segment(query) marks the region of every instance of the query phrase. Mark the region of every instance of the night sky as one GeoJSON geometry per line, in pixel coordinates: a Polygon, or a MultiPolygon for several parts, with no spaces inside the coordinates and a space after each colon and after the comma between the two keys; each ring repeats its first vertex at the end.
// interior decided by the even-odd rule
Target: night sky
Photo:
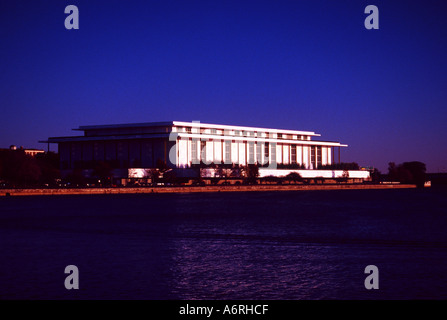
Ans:
{"type": "Polygon", "coordinates": [[[52,136],[76,135],[80,133],[70,130],[81,125],[109,124],[174,120],[314,131],[322,135],[319,139],[346,143],[350,147],[342,149],[342,161],[377,167],[383,173],[387,172],[388,162],[421,161],[426,163],[428,172],[447,172],[447,9],[444,1],[363,1],[359,0],[307,1],[192,1],[110,1],[91,0],[87,1],[1,0],[0,5],[0,147],[5,148],[12,144],[29,148],[47,148],[37,142],[52,136]],[[65,7],[71,4],[79,7],[79,30],[68,30],[64,28],[65,7]],[[371,3],[379,8],[379,30],[366,30],[364,8],[371,3]]]}

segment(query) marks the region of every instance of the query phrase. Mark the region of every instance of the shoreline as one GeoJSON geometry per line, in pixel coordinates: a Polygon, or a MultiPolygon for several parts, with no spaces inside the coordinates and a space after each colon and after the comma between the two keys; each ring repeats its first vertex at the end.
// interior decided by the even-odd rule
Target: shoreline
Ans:
{"type": "Polygon", "coordinates": [[[218,186],[180,186],[158,187],[121,187],[99,188],[64,188],[30,189],[0,189],[0,197],[15,196],[50,195],[88,195],[111,194],[135,194],[158,193],[189,193],[212,192],[245,192],[250,191],[254,192],[258,191],[293,191],[316,190],[346,190],[391,189],[416,188],[416,185],[406,184],[373,184],[369,185],[357,184],[341,184],[337,185],[258,185],[218,186]]]}

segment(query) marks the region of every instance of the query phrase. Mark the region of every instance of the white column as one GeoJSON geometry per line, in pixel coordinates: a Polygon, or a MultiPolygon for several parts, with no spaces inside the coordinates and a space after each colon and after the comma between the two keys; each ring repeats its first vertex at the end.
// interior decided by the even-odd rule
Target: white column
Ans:
{"type": "Polygon", "coordinates": [[[327,150],[328,148],[324,146],[320,147],[323,149],[321,150],[322,156],[322,165],[326,165],[327,163],[327,150]]]}
{"type": "Polygon", "coordinates": [[[212,163],[213,161],[213,145],[214,145],[213,141],[207,141],[206,144],[206,163],[212,163]]]}
{"type": "Polygon", "coordinates": [[[214,163],[221,163],[223,162],[222,147],[222,142],[220,141],[215,140],[214,143],[214,163]]]}
{"type": "Polygon", "coordinates": [[[183,139],[179,139],[180,140],[177,140],[178,155],[177,164],[175,164],[179,167],[186,167],[188,163],[187,154],[187,141],[183,139]]]}
{"type": "Polygon", "coordinates": [[[288,144],[284,144],[282,149],[283,151],[283,162],[284,164],[288,164],[290,163],[289,158],[290,160],[290,145],[288,144]]]}
{"type": "Polygon", "coordinates": [[[279,164],[283,163],[282,160],[282,149],[283,149],[281,144],[277,144],[276,147],[276,158],[277,164],[279,164]]]}
{"type": "Polygon", "coordinates": [[[296,150],[297,148],[297,153],[296,151],[297,157],[297,164],[300,164],[301,166],[302,162],[302,146],[298,145],[297,144],[296,150]]]}
{"type": "Polygon", "coordinates": [[[245,141],[240,141],[239,144],[239,150],[238,148],[239,156],[239,164],[242,165],[246,165],[246,159],[245,154],[246,156],[246,151],[247,145],[245,141]]]}
{"type": "Polygon", "coordinates": [[[238,149],[239,147],[237,142],[231,142],[231,162],[237,164],[239,162],[239,158],[238,153],[239,155],[238,149]]]}
{"type": "Polygon", "coordinates": [[[305,168],[308,169],[309,167],[309,148],[308,146],[304,146],[303,149],[303,157],[305,168]]]}

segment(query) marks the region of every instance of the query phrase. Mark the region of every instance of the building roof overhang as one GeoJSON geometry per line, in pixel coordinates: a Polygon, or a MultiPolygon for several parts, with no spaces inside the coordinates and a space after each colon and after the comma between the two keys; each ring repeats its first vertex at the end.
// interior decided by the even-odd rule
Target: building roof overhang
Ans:
{"type": "Polygon", "coordinates": [[[41,143],[56,143],[67,142],[90,141],[99,141],[120,140],[143,139],[169,138],[169,133],[158,133],[154,134],[152,133],[150,134],[142,134],[122,135],[118,135],[96,136],[78,136],[56,137],[51,137],[43,141],[38,141],[41,143]]]}
{"type": "Polygon", "coordinates": [[[311,131],[294,130],[286,129],[278,129],[258,127],[214,124],[204,123],[197,121],[188,122],[180,121],[165,121],[161,122],[148,122],[138,123],[116,124],[98,125],[94,125],[80,126],[71,130],[80,131],[103,129],[111,129],[134,128],[160,127],[163,126],[182,126],[198,128],[211,128],[227,130],[254,131],[261,131],[279,133],[294,134],[314,136],[321,136],[321,135],[311,131]]]}

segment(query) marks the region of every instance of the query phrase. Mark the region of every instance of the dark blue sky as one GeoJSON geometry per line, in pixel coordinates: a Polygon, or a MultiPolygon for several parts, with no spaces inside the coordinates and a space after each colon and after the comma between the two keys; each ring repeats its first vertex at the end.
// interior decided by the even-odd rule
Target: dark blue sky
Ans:
{"type": "Polygon", "coordinates": [[[76,135],[71,129],[83,125],[178,120],[316,131],[322,135],[321,140],[337,140],[350,146],[342,150],[342,161],[378,167],[383,173],[387,171],[388,162],[421,161],[427,164],[428,172],[447,171],[447,38],[446,7],[443,1],[363,1],[359,0],[305,1],[191,1],[81,1],[5,0],[0,3],[0,147],[17,146],[47,148],[36,141],[52,136],[76,135]],[[364,29],[364,9],[371,3],[379,8],[380,30],[364,29]],[[80,16],[80,30],[65,30],[65,7],[71,4],[78,5],[80,16]]]}

